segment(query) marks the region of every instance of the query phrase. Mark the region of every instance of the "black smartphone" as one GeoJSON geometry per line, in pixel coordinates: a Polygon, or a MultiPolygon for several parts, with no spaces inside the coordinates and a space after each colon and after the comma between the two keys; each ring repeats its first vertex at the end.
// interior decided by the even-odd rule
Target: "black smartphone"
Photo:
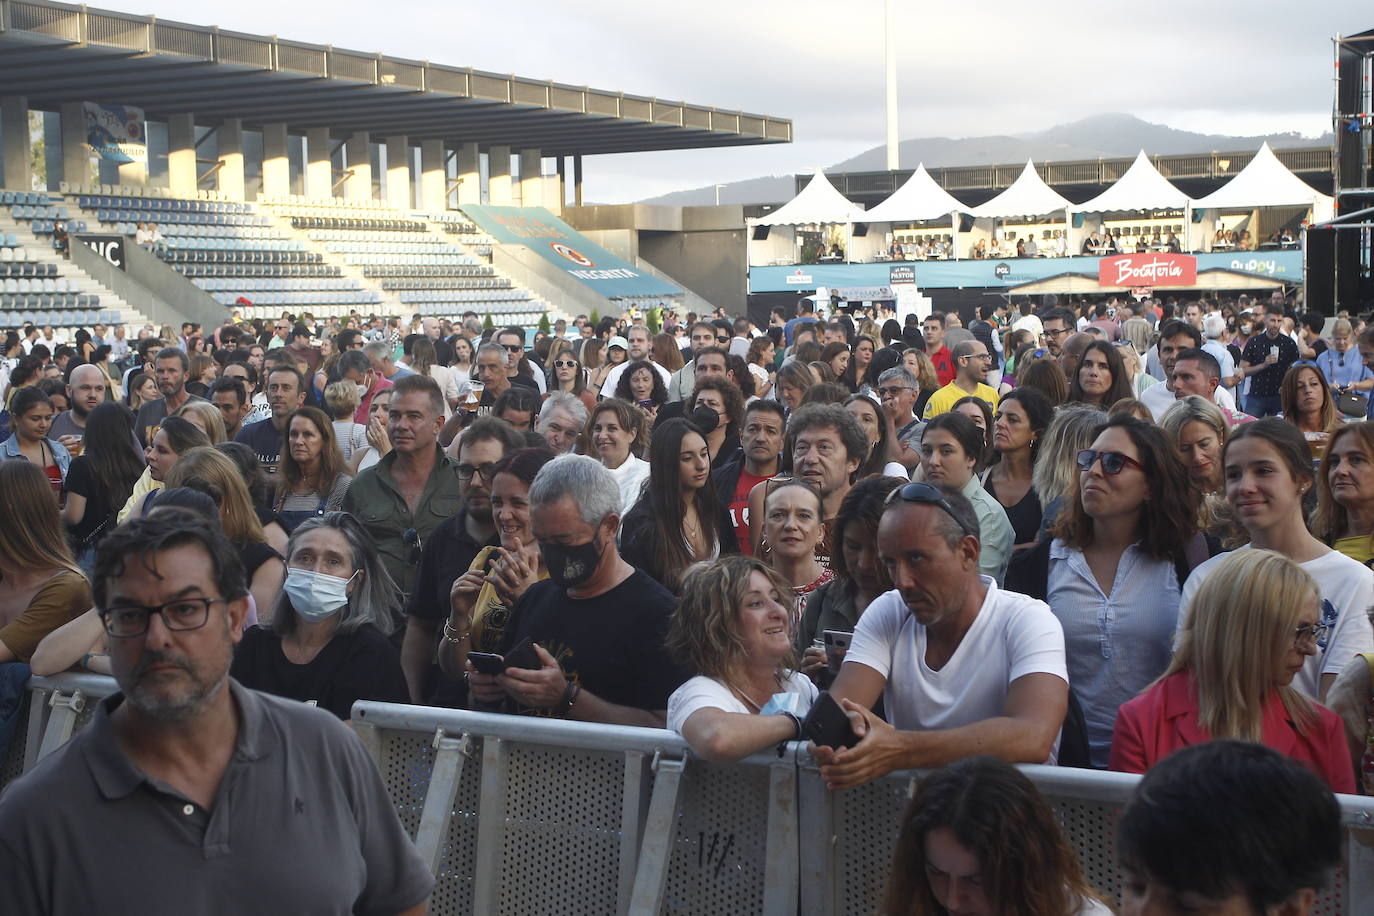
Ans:
{"type": "Polygon", "coordinates": [[[530,638],[526,637],[504,655],[505,667],[513,667],[534,670],[542,669],[542,663],[534,649],[530,638]]]}
{"type": "Polygon", "coordinates": [[[469,652],[467,657],[479,673],[487,675],[499,675],[505,672],[507,664],[504,658],[499,654],[479,652],[469,652]]]}
{"type": "Polygon", "coordinates": [[[818,697],[802,724],[802,735],[818,746],[825,746],[834,748],[855,746],[861,740],[853,732],[847,714],[835,699],[827,692],[823,692],[818,697]]]}

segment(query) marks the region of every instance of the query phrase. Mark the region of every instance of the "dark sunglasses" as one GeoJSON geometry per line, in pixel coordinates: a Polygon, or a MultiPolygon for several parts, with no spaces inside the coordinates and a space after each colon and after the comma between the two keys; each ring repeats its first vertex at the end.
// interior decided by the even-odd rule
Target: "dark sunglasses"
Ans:
{"type": "Polygon", "coordinates": [[[1106,475],[1113,476],[1119,474],[1127,465],[1144,472],[1145,468],[1138,460],[1118,452],[1084,449],[1077,453],[1077,465],[1081,472],[1088,472],[1097,461],[1101,460],[1103,471],[1106,475]]]}
{"type": "Polygon", "coordinates": [[[508,352],[517,353],[523,352],[523,345],[502,345],[508,352]]]}
{"type": "Polygon", "coordinates": [[[887,505],[898,499],[907,502],[937,506],[955,520],[965,535],[980,538],[979,531],[972,529],[958,515],[944,494],[935,486],[922,482],[912,482],[893,490],[886,500],[887,505]]]}

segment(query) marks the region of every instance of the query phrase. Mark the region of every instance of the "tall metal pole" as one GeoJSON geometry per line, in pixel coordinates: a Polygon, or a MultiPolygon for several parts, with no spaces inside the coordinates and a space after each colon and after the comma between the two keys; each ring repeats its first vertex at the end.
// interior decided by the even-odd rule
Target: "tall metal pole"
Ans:
{"type": "Polygon", "coordinates": [[[890,171],[896,171],[899,167],[899,143],[895,41],[895,25],[893,7],[893,0],[885,0],[885,53],[886,75],[886,168],[890,171]]]}

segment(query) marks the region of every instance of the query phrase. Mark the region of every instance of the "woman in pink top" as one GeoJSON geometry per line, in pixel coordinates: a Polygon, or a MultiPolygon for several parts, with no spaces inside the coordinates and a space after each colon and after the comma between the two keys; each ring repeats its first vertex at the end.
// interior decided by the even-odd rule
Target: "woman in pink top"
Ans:
{"type": "Polygon", "coordinates": [[[1328,629],[1322,625],[1316,584],[1300,566],[1272,551],[1249,548],[1229,555],[1202,584],[1185,614],[1178,648],[1166,673],[1145,692],[1123,705],[1118,713],[1109,761],[1112,770],[1142,773],[1174,751],[1185,746],[1225,738],[1261,743],[1309,767],[1337,793],[1354,793],[1354,776],[1339,717],[1326,708],[1308,701],[1290,685],[1328,629]]]}

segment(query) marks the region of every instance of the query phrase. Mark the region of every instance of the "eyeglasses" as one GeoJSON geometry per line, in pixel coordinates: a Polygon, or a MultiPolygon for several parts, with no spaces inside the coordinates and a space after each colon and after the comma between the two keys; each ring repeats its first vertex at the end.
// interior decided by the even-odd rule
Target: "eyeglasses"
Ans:
{"type": "Polygon", "coordinates": [[[554,363],[555,368],[559,369],[564,368],[576,368],[579,364],[574,360],[555,360],[554,363]]]}
{"type": "Polygon", "coordinates": [[[912,482],[893,490],[887,499],[885,505],[889,505],[897,499],[907,502],[938,506],[956,522],[965,535],[980,538],[979,531],[971,528],[954,510],[953,506],[939,488],[925,482],[912,482]]]}
{"type": "Polygon", "coordinates": [[[1045,337],[1054,339],[1069,332],[1067,328],[1062,328],[1057,330],[1045,329],[1043,333],[1045,337]]]}
{"type": "Polygon", "coordinates": [[[186,597],[157,606],[130,604],[118,605],[102,610],[100,616],[108,634],[117,638],[128,638],[143,635],[147,631],[152,614],[158,614],[169,631],[190,631],[204,626],[207,622],[210,604],[228,599],[220,598],[186,597]]]}
{"type": "Polygon", "coordinates": [[[484,481],[490,481],[493,475],[495,467],[495,463],[487,463],[482,465],[476,466],[468,464],[458,464],[457,471],[460,480],[470,480],[476,474],[484,481]]]}
{"type": "Polygon", "coordinates": [[[1296,627],[1294,638],[1295,646],[1316,645],[1324,645],[1323,641],[1331,627],[1326,624],[1314,624],[1296,627]]]}
{"type": "Polygon", "coordinates": [[[1137,460],[1119,452],[1084,449],[1077,453],[1077,465],[1081,472],[1088,472],[1100,459],[1104,474],[1111,476],[1119,474],[1127,465],[1144,472],[1144,466],[1137,460]]]}
{"type": "Polygon", "coordinates": [[[908,386],[885,386],[875,389],[880,397],[892,396],[896,397],[903,391],[915,390],[908,386]]]}
{"type": "Polygon", "coordinates": [[[991,359],[991,354],[985,352],[983,353],[979,353],[967,354],[964,358],[972,359],[989,360],[991,359]]]}

